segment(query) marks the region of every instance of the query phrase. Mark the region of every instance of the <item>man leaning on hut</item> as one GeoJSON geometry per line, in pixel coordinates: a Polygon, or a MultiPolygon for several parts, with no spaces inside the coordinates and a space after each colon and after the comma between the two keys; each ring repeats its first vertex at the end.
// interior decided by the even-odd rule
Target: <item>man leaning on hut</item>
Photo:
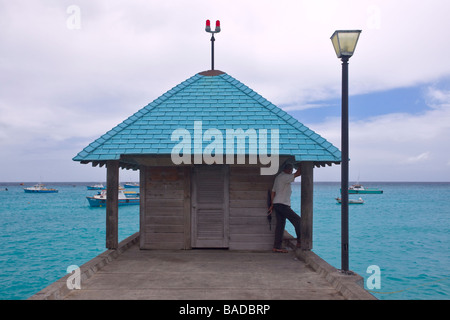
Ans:
{"type": "Polygon", "coordinates": [[[295,229],[297,240],[297,247],[300,248],[300,227],[301,219],[291,208],[291,195],[292,191],[291,187],[291,183],[294,182],[295,178],[301,175],[300,167],[293,175],[293,164],[288,163],[283,166],[283,171],[276,176],[271,193],[271,204],[268,211],[271,215],[274,209],[276,216],[275,240],[274,241],[273,252],[284,253],[289,252],[285,249],[281,248],[285,226],[287,218],[291,222],[295,229]]]}

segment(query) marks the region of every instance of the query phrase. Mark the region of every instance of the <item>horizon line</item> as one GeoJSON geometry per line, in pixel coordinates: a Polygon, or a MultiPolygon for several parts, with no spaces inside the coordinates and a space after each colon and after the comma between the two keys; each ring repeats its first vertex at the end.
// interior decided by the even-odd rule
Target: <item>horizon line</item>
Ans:
{"type": "MultiPolygon", "coordinates": [[[[19,184],[24,183],[22,184],[28,183],[26,184],[37,183],[47,184],[56,183],[99,183],[106,182],[106,180],[103,181],[93,180],[91,181],[45,181],[41,182],[37,181],[0,181],[0,185],[3,184],[19,184]]],[[[394,181],[382,180],[378,181],[374,180],[372,181],[369,180],[365,181],[354,181],[356,183],[362,184],[365,183],[450,183],[450,181],[410,181],[402,180],[394,181]]],[[[313,182],[336,183],[340,183],[340,180],[318,180],[313,182]]],[[[138,183],[141,181],[126,180],[119,183],[127,183],[129,182],[138,183]]],[[[292,183],[298,184],[302,183],[299,181],[295,181],[292,183]]],[[[353,183],[353,181],[350,181],[349,180],[349,184],[353,183]]]]}

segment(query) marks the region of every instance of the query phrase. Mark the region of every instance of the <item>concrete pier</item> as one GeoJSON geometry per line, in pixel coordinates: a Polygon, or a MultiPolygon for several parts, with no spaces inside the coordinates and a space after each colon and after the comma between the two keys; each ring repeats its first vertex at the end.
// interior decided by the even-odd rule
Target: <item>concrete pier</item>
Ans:
{"type": "Polygon", "coordinates": [[[81,267],[81,290],[67,289],[68,275],[32,296],[29,300],[126,300],[130,299],[149,300],[303,300],[335,300],[358,299],[371,300],[375,298],[361,287],[362,279],[358,274],[350,276],[341,274],[311,251],[293,250],[286,254],[256,251],[200,250],[140,250],[138,244],[139,235],[136,234],[121,242],[117,250],[108,250],[81,267]]]}

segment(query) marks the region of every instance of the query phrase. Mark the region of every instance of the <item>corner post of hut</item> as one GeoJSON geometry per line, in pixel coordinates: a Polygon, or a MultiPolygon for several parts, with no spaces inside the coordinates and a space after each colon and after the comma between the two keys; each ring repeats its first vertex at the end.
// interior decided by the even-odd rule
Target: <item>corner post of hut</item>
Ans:
{"type": "Polygon", "coordinates": [[[308,161],[306,162],[301,162],[300,168],[301,170],[301,250],[312,250],[313,220],[313,170],[314,166],[313,162],[308,161]]]}
{"type": "Polygon", "coordinates": [[[143,248],[145,245],[145,239],[144,234],[145,236],[146,209],[145,205],[146,201],[147,187],[146,181],[147,182],[146,178],[148,173],[148,167],[143,165],[141,165],[139,171],[140,171],[139,175],[140,191],[140,201],[139,216],[140,214],[139,223],[139,232],[140,248],[143,248]]]}
{"type": "Polygon", "coordinates": [[[107,170],[107,188],[106,211],[106,249],[118,249],[118,202],[119,180],[119,161],[115,160],[110,160],[106,162],[107,170]]]}

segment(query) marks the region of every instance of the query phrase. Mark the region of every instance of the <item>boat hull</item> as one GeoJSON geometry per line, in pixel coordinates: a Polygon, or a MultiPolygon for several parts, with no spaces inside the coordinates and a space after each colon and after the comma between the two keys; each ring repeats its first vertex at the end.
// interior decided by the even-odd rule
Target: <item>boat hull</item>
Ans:
{"type": "Polygon", "coordinates": [[[124,188],[129,189],[135,188],[139,189],[140,187],[139,185],[129,184],[124,184],[124,188]]]}
{"type": "MultiPolygon", "coordinates": [[[[364,202],[361,198],[361,200],[357,200],[349,199],[348,202],[349,206],[351,204],[364,204],[364,202]]],[[[342,200],[340,198],[336,198],[337,204],[342,204],[342,200]]]]}
{"type": "Polygon", "coordinates": [[[24,189],[24,192],[27,193],[58,193],[58,190],[34,190],[24,189]]]}
{"type": "Polygon", "coordinates": [[[381,190],[375,190],[377,189],[372,190],[368,189],[362,190],[350,190],[349,188],[348,193],[351,194],[381,194],[384,192],[381,190]]]}
{"type": "MultiPolygon", "coordinates": [[[[97,199],[93,197],[86,197],[91,207],[106,207],[106,199],[97,199]]],[[[139,205],[140,203],[140,199],[138,198],[128,198],[126,199],[119,199],[118,204],[120,206],[135,205],[139,205]]]]}

